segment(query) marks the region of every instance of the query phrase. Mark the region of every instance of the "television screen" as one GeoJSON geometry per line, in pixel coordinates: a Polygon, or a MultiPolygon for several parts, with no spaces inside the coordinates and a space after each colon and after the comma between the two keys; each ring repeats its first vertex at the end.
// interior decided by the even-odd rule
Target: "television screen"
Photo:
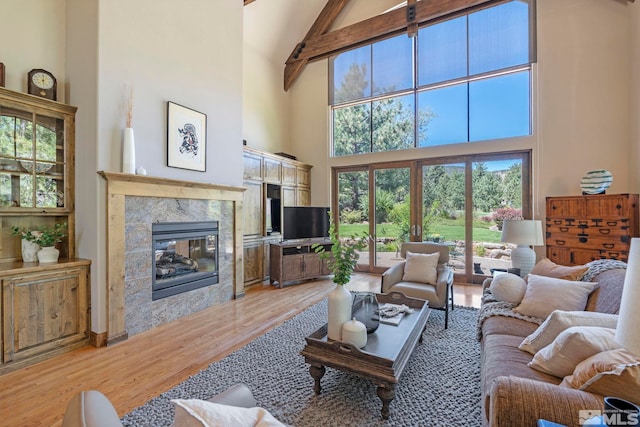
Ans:
{"type": "Polygon", "coordinates": [[[283,207],[283,236],[284,240],[310,239],[317,238],[327,238],[329,235],[329,207],[283,207]]]}

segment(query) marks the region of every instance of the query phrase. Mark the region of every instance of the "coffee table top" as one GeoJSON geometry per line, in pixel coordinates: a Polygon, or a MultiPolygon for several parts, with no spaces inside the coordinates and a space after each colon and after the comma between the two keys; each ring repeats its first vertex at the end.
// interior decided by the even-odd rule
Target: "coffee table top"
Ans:
{"type": "Polygon", "coordinates": [[[425,327],[430,311],[427,301],[408,297],[398,291],[387,294],[377,294],[378,303],[405,304],[414,309],[414,313],[406,314],[402,320],[397,326],[381,323],[375,332],[367,335],[367,343],[361,350],[351,344],[338,341],[328,340],[326,324],[306,338],[307,343],[301,353],[305,358],[307,363],[323,365],[354,372],[370,378],[396,383],[402,372],[425,327]]]}

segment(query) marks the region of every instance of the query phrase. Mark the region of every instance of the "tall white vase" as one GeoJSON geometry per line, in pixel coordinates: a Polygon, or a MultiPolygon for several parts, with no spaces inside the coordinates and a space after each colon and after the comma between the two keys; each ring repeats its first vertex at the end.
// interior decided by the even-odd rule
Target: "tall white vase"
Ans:
{"type": "Polygon", "coordinates": [[[124,133],[123,141],[122,160],[122,172],[125,173],[135,174],[135,165],[136,161],[135,156],[135,150],[134,135],[133,128],[125,128],[124,133]]]}
{"type": "Polygon", "coordinates": [[[341,285],[337,285],[328,295],[328,338],[332,340],[341,340],[342,330],[342,325],[351,319],[352,294],[343,286],[341,285]]]}

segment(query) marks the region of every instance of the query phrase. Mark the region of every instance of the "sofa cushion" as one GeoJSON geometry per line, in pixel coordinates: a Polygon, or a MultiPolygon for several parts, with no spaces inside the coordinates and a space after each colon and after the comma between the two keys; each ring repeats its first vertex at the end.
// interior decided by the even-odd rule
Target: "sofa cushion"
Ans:
{"type": "Polygon", "coordinates": [[[417,253],[406,251],[406,260],[402,281],[419,282],[423,283],[436,284],[437,280],[437,266],[440,253],[438,252],[429,254],[417,253]]]}
{"type": "Polygon", "coordinates": [[[573,326],[560,333],[553,342],[536,353],[528,366],[558,377],[563,377],[571,375],[578,363],[600,352],[619,348],[621,346],[615,342],[615,329],[590,326],[573,326]]]}
{"type": "Polygon", "coordinates": [[[554,310],[534,332],[525,338],[519,346],[519,349],[534,354],[551,343],[560,333],[572,326],[597,326],[607,328],[615,328],[617,324],[618,316],[613,314],[595,312],[554,310]]]}
{"type": "Polygon", "coordinates": [[[580,280],[588,269],[587,265],[567,266],[559,265],[548,259],[544,258],[536,264],[530,272],[530,274],[557,278],[574,281],[580,280]]]}
{"type": "Polygon", "coordinates": [[[521,314],[541,318],[545,318],[553,311],[558,309],[570,311],[577,310],[584,310],[589,294],[598,286],[597,282],[585,282],[571,281],[528,274],[528,283],[523,301],[513,310],[521,314]]]}
{"type": "Polygon", "coordinates": [[[578,364],[572,374],[564,378],[560,385],[603,395],[614,396],[636,403],[640,403],[640,358],[622,348],[598,353],[578,364]]]}
{"type": "Polygon", "coordinates": [[[173,399],[172,401],[176,406],[176,413],[173,426],[178,427],[228,426],[247,427],[252,427],[256,426],[265,427],[285,427],[266,410],[258,407],[248,408],[237,407],[196,399],[173,399]]]}
{"type": "Polygon", "coordinates": [[[524,279],[517,275],[509,273],[503,273],[505,274],[500,274],[493,278],[490,285],[491,292],[496,299],[496,300],[516,304],[520,303],[525,293],[527,285],[524,279]]]}
{"type": "Polygon", "coordinates": [[[518,336],[493,334],[484,337],[483,340],[481,378],[483,395],[490,391],[492,381],[496,378],[502,376],[513,376],[537,380],[558,385],[562,379],[536,370],[527,366],[527,363],[531,361],[532,356],[528,353],[522,351],[517,348],[522,338],[518,336]]]}
{"type": "Polygon", "coordinates": [[[539,325],[519,318],[504,316],[492,316],[485,319],[482,323],[482,337],[495,334],[498,335],[507,335],[518,336],[521,340],[535,331],[538,326],[539,325]]]}
{"type": "Polygon", "coordinates": [[[597,289],[589,296],[585,310],[590,311],[594,311],[613,314],[619,314],[622,293],[626,269],[619,268],[601,272],[595,279],[599,285],[597,289]]]}

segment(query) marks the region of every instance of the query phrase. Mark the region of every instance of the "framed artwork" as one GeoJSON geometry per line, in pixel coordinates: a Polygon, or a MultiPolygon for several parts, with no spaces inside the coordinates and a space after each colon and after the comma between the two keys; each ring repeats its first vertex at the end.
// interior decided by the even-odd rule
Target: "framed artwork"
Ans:
{"type": "Polygon", "coordinates": [[[169,101],[168,103],[167,138],[167,166],[204,172],[206,171],[206,122],[207,118],[206,114],[191,109],[169,101]]]}

